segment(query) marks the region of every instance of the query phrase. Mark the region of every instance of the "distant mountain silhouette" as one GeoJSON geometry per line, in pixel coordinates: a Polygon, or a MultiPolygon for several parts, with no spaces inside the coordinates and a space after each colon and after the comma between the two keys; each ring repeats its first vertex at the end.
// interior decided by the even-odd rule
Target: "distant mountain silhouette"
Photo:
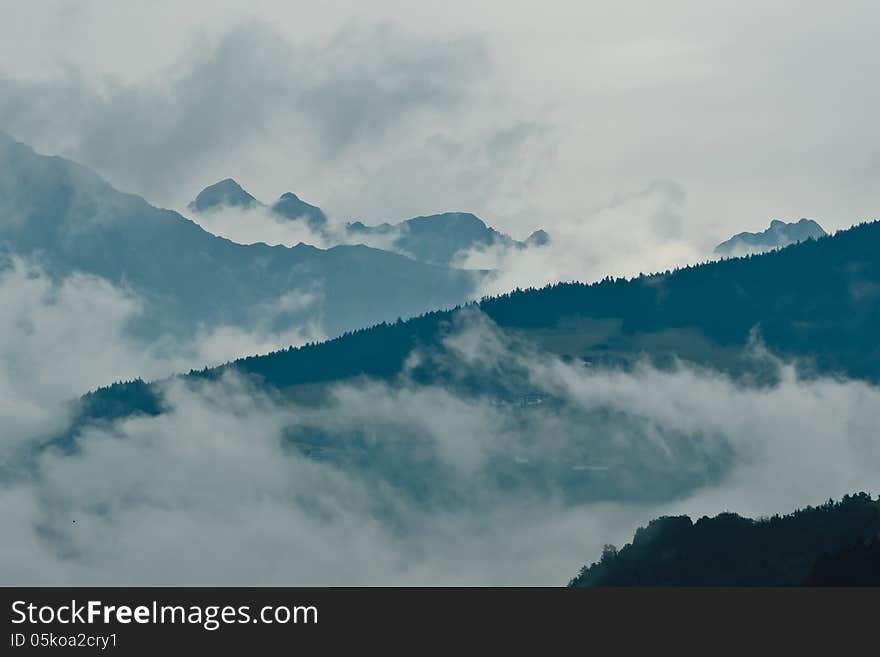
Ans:
{"type": "MultiPolygon", "coordinates": [[[[564,283],[537,289],[519,290],[480,302],[479,307],[496,325],[559,355],[593,364],[625,367],[645,356],[661,367],[677,358],[736,374],[765,375],[744,349],[756,334],[772,352],[798,360],[805,376],[819,372],[880,381],[880,347],[875,334],[880,321],[880,223],[868,223],[816,240],[805,241],[782,250],[744,258],[723,260],[627,280],[607,278],[594,284],[564,283]]],[[[389,380],[399,375],[416,345],[425,353],[437,353],[442,362],[443,345],[456,311],[436,311],[403,322],[385,323],[352,332],[331,341],[241,359],[221,368],[193,373],[192,377],[216,377],[230,367],[278,388],[341,380],[362,375],[389,380]]],[[[123,385],[105,388],[90,396],[86,415],[126,412],[118,400],[129,398],[123,385]]],[[[407,374],[427,381],[436,379],[439,371],[429,358],[407,374]]],[[[132,398],[136,402],[150,399],[150,386],[139,382],[132,398]]],[[[157,403],[154,399],[128,409],[131,413],[157,403]]]]}
{"type": "MultiPolygon", "coordinates": [[[[460,302],[472,294],[480,274],[428,265],[399,255],[363,246],[340,246],[325,250],[302,244],[292,248],[262,244],[243,245],[212,235],[176,212],[155,208],[138,196],[119,192],[90,170],[60,157],[44,157],[0,132],[0,249],[37,258],[53,277],[79,271],[94,274],[132,290],[145,300],[145,313],[134,329],[151,337],[163,331],[191,332],[201,327],[224,325],[251,327],[275,318],[272,328],[280,330],[294,322],[320,320],[326,333],[334,335],[357,327],[460,302]],[[292,308],[282,300],[294,292],[313,295],[314,301],[308,308],[292,308]]],[[[216,197],[240,189],[236,184],[220,183],[216,197]]]]}
{"type": "Polygon", "coordinates": [[[736,257],[759,253],[788,246],[795,243],[826,236],[827,234],[817,222],[802,217],[798,222],[788,223],[774,219],[765,231],[757,233],[743,232],[718,245],[715,249],[715,253],[719,255],[736,257]]]}
{"type": "MultiPolygon", "coordinates": [[[[187,207],[190,211],[197,213],[203,213],[225,208],[238,208],[247,210],[267,206],[246,191],[234,179],[228,178],[203,189],[187,207]]],[[[269,209],[273,214],[284,219],[292,221],[305,221],[312,230],[321,231],[326,227],[327,217],[321,208],[305,202],[292,192],[285,192],[269,209]]]]}
{"type": "Polygon", "coordinates": [[[866,584],[873,566],[876,581],[876,537],[880,531],[880,503],[863,492],[819,507],[808,507],[785,516],[754,520],[731,513],[702,518],[694,522],[687,516],[664,517],[651,521],[648,526],[637,531],[632,542],[619,550],[607,545],[599,561],[584,569],[571,581],[570,586],[781,586],[815,583],[866,584]]]}
{"type": "Polygon", "coordinates": [[[307,203],[291,192],[285,192],[271,207],[272,212],[280,216],[290,220],[305,220],[309,227],[315,230],[323,229],[327,223],[327,219],[323,211],[318,207],[307,203]]]}
{"type": "Polygon", "coordinates": [[[436,215],[422,216],[405,220],[397,224],[365,225],[361,222],[352,222],[347,225],[348,234],[352,240],[369,235],[393,235],[392,248],[398,252],[409,255],[421,261],[437,264],[451,264],[458,254],[473,249],[484,249],[494,246],[525,248],[529,246],[542,246],[549,242],[549,237],[543,229],[533,233],[526,242],[520,242],[488,226],[474,214],[462,212],[449,212],[436,215]]]}
{"type": "Polygon", "coordinates": [[[550,243],[550,236],[544,229],[538,229],[529,235],[529,236],[525,241],[526,246],[544,246],[550,243]]]}
{"type": "MultiPolygon", "coordinates": [[[[488,226],[474,214],[462,212],[449,212],[440,214],[416,217],[392,224],[367,225],[358,220],[346,223],[341,241],[347,244],[360,244],[378,236],[384,248],[426,263],[445,266],[455,264],[456,256],[473,249],[484,249],[494,246],[514,248],[540,247],[549,243],[550,237],[545,230],[536,230],[524,241],[518,241],[488,226]]],[[[233,179],[227,179],[204,189],[188,207],[192,211],[198,213],[211,211],[222,207],[249,209],[266,206],[243,190],[233,179]]],[[[286,192],[268,209],[277,216],[292,221],[305,221],[314,232],[331,242],[340,237],[333,234],[323,210],[302,200],[293,192],[286,192]]]]}
{"type": "Polygon", "coordinates": [[[227,178],[203,189],[188,206],[189,211],[202,213],[228,207],[248,209],[262,205],[257,199],[247,192],[234,180],[227,178]]]}

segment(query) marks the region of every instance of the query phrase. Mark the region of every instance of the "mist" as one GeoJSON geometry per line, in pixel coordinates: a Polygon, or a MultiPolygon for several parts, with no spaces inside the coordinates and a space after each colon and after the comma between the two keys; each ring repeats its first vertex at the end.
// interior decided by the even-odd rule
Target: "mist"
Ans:
{"type": "Polygon", "coordinates": [[[637,193],[616,196],[608,204],[581,218],[556,222],[549,243],[544,246],[520,249],[498,245],[485,249],[474,249],[460,253],[456,261],[459,266],[472,269],[487,269],[493,271],[475,296],[502,294],[516,288],[540,287],[560,282],[577,281],[593,282],[606,276],[619,277],[632,277],[640,274],[661,272],[714,258],[710,244],[697,244],[685,234],[683,214],[686,202],[686,192],[681,186],[669,181],[657,181],[637,193]]]}
{"type": "MultiPolygon", "coordinates": [[[[3,450],[28,437],[47,435],[61,429],[70,411],[68,404],[87,391],[121,380],[162,378],[195,367],[222,364],[243,354],[263,352],[323,338],[319,328],[311,322],[279,333],[270,329],[273,308],[265,308],[266,321],[249,331],[233,326],[199,327],[193,335],[182,336],[163,334],[152,340],[139,339],[131,329],[143,316],[146,304],[131,290],[120,288],[99,277],[78,272],[59,278],[49,275],[37,261],[6,253],[0,253],[0,304],[5,309],[0,318],[0,411],[3,417],[3,450]]],[[[314,301],[308,294],[290,293],[275,303],[274,313],[308,306],[314,301]]]]}
{"type": "Polygon", "coordinates": [[[395,251],[394,242],[401,232],[397,229],[382,233],[359,233],[355,236],[349,235],[346,229],[347,222],[337,217],[328,217],[327,225],[318,230],[310,227],[306,221],[296,220],[274,214],[271,208],[258,206],[251,208],[223,207],[196,214],[181,208],[181,213],[192,217],[194,221],[207,231],[241,244],[252,244],[261,242],[270,245],[280,245],[291,247],[303,243],[325,249],[344,244],[363,244],[373,248],[395,251]]]}
{"type": "MultiPolygon", "coordinates": [[[[675,0],[666,3],[556,0],[541,6],[493,1],[428,5],[392,0],[301,5],[271,0],[128,3],[0,0],[0,130],[41,151],[71,158],[155,205],[182,209],[204,185],[231,176],[264,201],[289,189],[326,210],[331,225],[321,233],[256,210],[223,210],[196,218],[206,230],[242,244],[346,244],[345,221],[373,224],[450,211],[473,212],[494,228],[520,240],[539,227],[551,235],[548,245],[525,249],[497,246],[458,253],[455,266],[492,271],[474,297],[562,281],[655,273],[709,259],[714,246],[737,232],[763,230],[771,219],[815,218],[830,233],[875,215],[880,199],[880,90],[864,63],[877,61],[879,5],[870,2],[718,3],[675,0]]],[[[802,368],[752,344],[747,355],[775,374],[755,383],[682,361],[661,369],[645,361],[625,370],[565,361],[497,327],[472,306],[456,313],[444,343],[413,350],[402,374],[393,380],[356,379],[278,391],[230,370],[216,380],[171,375],[351,330],[379,305],[355,291],[366,275],[336,286],[334,300],[349,295],[331,332],[322,323],[324,292],[317,282],[244,309],[252,329],[202,324],[187,333],[142,336],[152,302],[119,283],[0,250],[0,577],[7,585],[560,585],[657,515],[733,512],[754,516],[782,513],[861,490],[878,493],[880,389],[862,381],[830,376],[801,377],[802,368]],[[162,414],[76,425],[81,394],[135,376],[160,382],[162,414]],[[438,376],[425,383],[426,363],[438,376]]],[[[41,208],[85,184],[61,233],[115,220],[123,200],[98,204],[104,185],[76,167],[69,179],[44,187],[36,169],[9,174],[0,224],[13,228],[26,218],[17,201],[41,208]]],[[[853,299],[870,305],[876,291],[853,262],[853,299]]],[[[357,238],[377,248],[393,248],[394,233],[357,238]]]]}
{"type": "Polygon", "coordinates": [[[0,560],[4,580],[10,583],[280,585],[565,584],[584,563],[597,559],[603,544],[627,542],[636,527],[659,514],[734,511],[753,516],[781,512],[858,490],[874,491],[880,452],[873,435],[880,407],[880,390],[865,383],[826,378],[801,380],[791,364],[777,362],[777,383],[752,388],[716,372],[681,364],[665,371],[643,364],[632,371],[588,368],[537,351],[504,334],[477,312],[462,313],[441,354],[452,383],[419,386],[406,373],[393,382],[355,381],[332,385],[322,403],[305,402],[228,373],[219,382],[171,380],[163,386],[164,415],[134,416],[107,426],[87,426],[76,438],[76,450],[41,447],[14,455],[3,470],[0,515],[9,531],[0,560]],[[503,385],[476,397],[454,382],[501,376],[503,385]],[[542,402],[525,405],[517,395],[524,389],[542,402]]]}
{"type": "MultiPolygon", "coordinates": [[[[446,12],[389,0],[371,3],[368,19],[361,4],[340,0],[320,10],[268,1],[245,7],[235,3],[161,3],[148,8],[120,8],[111,2],[15,4],[1,28],[0,128],[43,151],[63,154],[92,167],[118,187],[165,206],[182,208],[204,184],[232,176],[264,199],[289,189],[323,207],[328,214],[375,223],[446,211],[472,211],[496,228],[519,238],[539,226],[566,241],[581,226],[588,235],[601,234],[589,224],[603,222],[601,208],[663,180],[685,191],[678,240],[699,258],[736,232],[764,229],[771,219],[815,218],[830,232],[874,216],[878,202],[877,88],[865,76],[862,63],[876,58],[877,6],[860,0],[839,5],[809,1],[793,12],[787,5],[750,2],[716,8],[686,0],[667,3],[661,13],[644,0],[623,7],[611,2],[551,2],[546,13],[494,1],[446,12]]],[[[649,209],[632,216],[638,242],[653,231],[654,213],[649,209]]],[[[655,243],[645,239],[641,262],[663,268],[670,259],[654,254],[655,243]]],[[[625,242],[618,256],[628,261],[634,247],[625,242]]]]}

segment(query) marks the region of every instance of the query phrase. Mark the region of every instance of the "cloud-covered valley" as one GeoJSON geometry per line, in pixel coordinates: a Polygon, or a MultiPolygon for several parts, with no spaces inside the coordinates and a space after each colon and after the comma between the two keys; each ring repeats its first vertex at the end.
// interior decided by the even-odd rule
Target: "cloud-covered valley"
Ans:
{"type": "MultiPolygon", "coordinates": [[[[661,371],[645,363],[633,370],[595,369],[541,352],[502,332],[470,308],[459,315],[439,357],[446,372],[445,384],[418,384],[407,372],[393,382],[358,380],[330,385],[318,398],[293,391],[273,391],[231,373],[216,381],[172,379],[163,385],[164,413],[82,428],[73,445],[28,443],[6,454],[0,498],[0,515],[8,532],[0,559],[4,582],[32,584],[562,584],[607,543],[627,540],[636,526],[659,514],[672,512],[770,514],[874,486],[880,455],[875,438],[880,390],[866,383],[827,378],[799,379],[794,368],[756,350],[777,368],[776,383],[757,386],[682,364],[661,371]],[[483,395],[469,392],[475,382],[495,381],[483,395]]],[[[412,369],[425,354],[412,354],[412,369]]]]}
{"type": "Polygon", "coordinates": [[[141,338],[132,330],[145,312],[143,301],[131,290],[116,287],[100,277],[77,272],[59,278],[49,275],[38,261],[0,252],[0,303],[5,311],[0,316],[0,411],[3,417],[3,451],[27,436],[48,434],[62,426],[69,412],[68,403],[88,390],[120,380],[161,378],[194,367],[223,363],[243,353],[256,353],[322,338],[319,327],[309,322],[277,333],[270,325],[271,317],[294,306],[306,306],[313,301],[306,295],[290,294],[264,310],[266,322],[249,331],[233,326],[200,327],[193,335],[164,334],[148,341],[141,338]]]}
{"type": "Polygon", "coordinates": [[[880,201],[880,96],[863,63],[876,61],[878,5],[861,1],[845,6],[806,0],[798,7],[746,1],[720,8],[689,0],[666,3],[556,0],[548,10],[494,1],[428,5],[402,2],[242,3],[229,0],[8,3],[0,2],[0,212],[0,580],[9,585],[560,585],[649,520],[663,514],[777,514],[860,490],[879,493],[880,351],[877,346],[880,224],[840,231],[872,214],[880,201]],[[817,218],[834,235],[767,255],[691,268],[730,235],[801,217],[817,218]],[[90,414],[97,387],[139,377],[160,401],[147,413],[118,386],[120,413],[90,414]],[[249,189],[243,208],[187,204],[218,181],[249,189]],[[603,282],[512,293],[561,281],[603,282]],[[278,212],[284,198],[315,215],[278,212]]]}

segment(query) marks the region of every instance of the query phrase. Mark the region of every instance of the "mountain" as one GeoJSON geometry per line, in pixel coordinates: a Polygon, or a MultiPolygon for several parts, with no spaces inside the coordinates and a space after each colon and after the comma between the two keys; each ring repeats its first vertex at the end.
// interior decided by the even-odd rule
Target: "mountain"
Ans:
{"type": "MultiPolygon", "coordinates": [[[[234,179],[228,178],[203,189],[187,207],[191,211],[198,214],[212,211],[223,208],[238,208],[247,210],[266,206],[246,191],[234,179]]],[[[292,192],[285,192],[269,209],[273,214],[284,219],[292,221],[304,220],[314,230],[321,231],[326,227],[327,217],[321,209],[304,201],[292,192]]]]}
{"type": "MultiPolygon", "coordinates": [[[[340,246],[325,250],[302,244],[292,248],[262,244],[243,245],[212,235],[176,212],[153,207],[142,198],[116,190],[90,170],[60,157],[46,157],[0,133],[0,244],[6,251],[38,259],[50,275],[58,277],[77,271],[94,274],[136,293],[144,302],[145,310],[135,329],[147,337],[170,331],[187,335],[200,327],[269,325],[278,332],[298,322],[321,322],[324,333],[335,335],[354,328],[461,302],[472,294],[481,274],[424,264],[396,254],[361,246],[340,246]],[[292,294],[311,301],[307,308],[289,303],[292,294]]],[[[221,184],[220,191],[234,190],[238,185],[221,184]]]]}
{"type": "Polygon", "coordinates": [[[527,246],[544,246],[550,243],[550,236],[544,229],[538,229],[529,235],[524,244],[527,246]]]}
{"type": "Polygon", "coordinates": [[[774,219],[765,231],[756,233],[744,232],[735,235],[715,248],[715,253],[722,256],[735,257],[763,252],[787,246],[810,239],[818,239],[827,235],[820,225],[814,221],[802,217],[798,222],[788,223],[774,219]]]}
{"type": "MultiPolygon", "coordinates": [[[[606,279],[592,284],[564,283],[537,289],[518,290],[498,297],[485,299],[476,305],[496,326],[513,337],[564,357],[596,366],[628,367],[646,357],[662,368],[678,359],[753,379],[767,374],[746,348],[757,337],[772,353],[797,360],[803,376],[821,373],[880,381],[880,344],[876,339],[876,328],[880,323],[880,222],[859,225],[821,240],[811,240],[777,251],[743,258],[722,260],[631,279],[606,279]]],[[[220,368],[193,373],[191,377],[216,377],[231,368],[280,389],[365,376],[391,381],[403,372],[424,382],[441,378],[444,344],[459,310],[444,310],[399,322],[358,330],[326,342],[241,359],[220,368]],[[416,346],[437,358],[422,359],[416,369],[406,363],[416,346]]],[[[122,414],[156,407],[158,392],[149,384],[137,382],[102,389],[89,397],[84,415],[98,417],[105,413],[122,414]]],[[[505,384],[499,374],[496,385],[505,384]]]]}
{"type": "Polygon", "coordinates": [[[318,207],[307,203],[291,192],[285,192],[271,207],[272,212],[277,215],[285,218],[289,220],[305,220],[311,229],[316,230],[321,230],[327,225],[327,219],[323,211],[318,207]]]}
{"type": "Polygon", "coordinates": [[[257,199],[247,192],[234,180],[227,178],[203,189],[188,206],[189,210],[198,213],[203,213],[226,207],[249,209],[263,205],[257,199]]]}
{"type": "Polygon", "coordinates": [[[520,242],[488,226],[473,213],[449,212],[435,215],[421,216],[405,220],[397,224],[386,223],[375,226],[368,226],[360,222],[347,223],[347,233],[351,241],[368,236],[388,236],[392,237],[391,248],[395,251],[425,262],[442,265],[453,263],[457,255],[472,249],[484,249],[494,246],[521,248],[543,246],[549,242],[549,235],[543,230],[534,231],[526,242],[520,242]]]}
{"type": "MultiPolygon", "coordinates": [[[[648,526],[637,531],[632,542],[619,550],[610,545],[606,547],[600,561],[582,569],[569,585],[576,587],[616,586],[779,586],[800,585],[819,580],[830,582],[834,576],[847,583],[839,573],[846,568],[842,561],[869,563],[856,547],[880,534],[880,503],[864,492],[816,507],[808,507],[785,516],[754,520],[731,513],[724,513],[712,518],[704,517],[694,522],[687,516],[664,517],[651,521],[648,526]],[[839,553],[829,558],[828,553],[839,553]]],[[[860,575],[866,574],[867,568],[863,565],[860,575]]]]}
{"type": "MultiPolygon", "coordinates": [[[[275,216],[292,221],[304,220],[310,228],[329,242],[338,241],[345,244],[381,244],[381,248],[430,264],[445,266],[453,265],[458,254],[474,249],[484,249],[494,246],[518,249],[545,246],[551,239],[545,230],[536,230],[524,241],[518,241],[490,227],[472,213],[450,212],[408,219],[395,224],[387,223],[367,225],[360,221],[347,222],[340,235],[331,227],[323,210],[302,200],[293,192],[285,192],[269,209],[275,216]]],[[[223,207],[249,209],[265,206],[231,179],[226,179],[204,189],[188,207],[192,212],[201,213],[223,207]]]]}

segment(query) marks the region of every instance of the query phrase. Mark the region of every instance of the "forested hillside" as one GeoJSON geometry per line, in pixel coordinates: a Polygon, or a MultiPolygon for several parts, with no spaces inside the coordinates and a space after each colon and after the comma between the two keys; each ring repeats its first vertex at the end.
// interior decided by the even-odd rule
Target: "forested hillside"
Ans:
{"type": "Polygon", "coordinates": [[[570,586],[774,586],[828,583],[867,582],[862,571],[872,567],[876,570],[876,537],[880,531],[880,503],[863,492],[817,507],[808,507],[785,516],[754,520],[731,513],[701,518],[694,523],[688,516],[660,517],[637,531],[632,542],[619,550],[610,545],[606,547],[599,562],[583,568],[570,586]]]}
{"type": "MultiPolygon", "coordinates": [[[[737,259],[722,260],[632,279],[606,279],[592,284],[564,283],[537,289],[519,290],[480,302],[477,307],[499,326],[562,355],[594,364],[623,365],[642,356],[680,357],[721,369],[743,366],[738,356],[752,339],[759,338],[771,352],[786,358],[797,358],[805,372],[831,373],[874,381],[880,380],[880,348],[875,331],[880,322],[880,223],[864,223],[826,238],[799,243],[779,251],[737,259]]],[[[440,348],[441,337],[448,332],[454,309],[349,332],[334,340],[241,359],[220,368],[190,373],[196,377],[215,377],[229,367],[254,376],[275,388],[338,380],[361,375],[389,379],[397,375],[414,347],[440,348]]],[[[102,416],[112,408],[119,412],[150,408],[151,391],[142,382],[105,388],[89,396],[85,416],[102,416]]],[[[433,376],[429,362],[415,373],[427,380],[433,376]]]]}

